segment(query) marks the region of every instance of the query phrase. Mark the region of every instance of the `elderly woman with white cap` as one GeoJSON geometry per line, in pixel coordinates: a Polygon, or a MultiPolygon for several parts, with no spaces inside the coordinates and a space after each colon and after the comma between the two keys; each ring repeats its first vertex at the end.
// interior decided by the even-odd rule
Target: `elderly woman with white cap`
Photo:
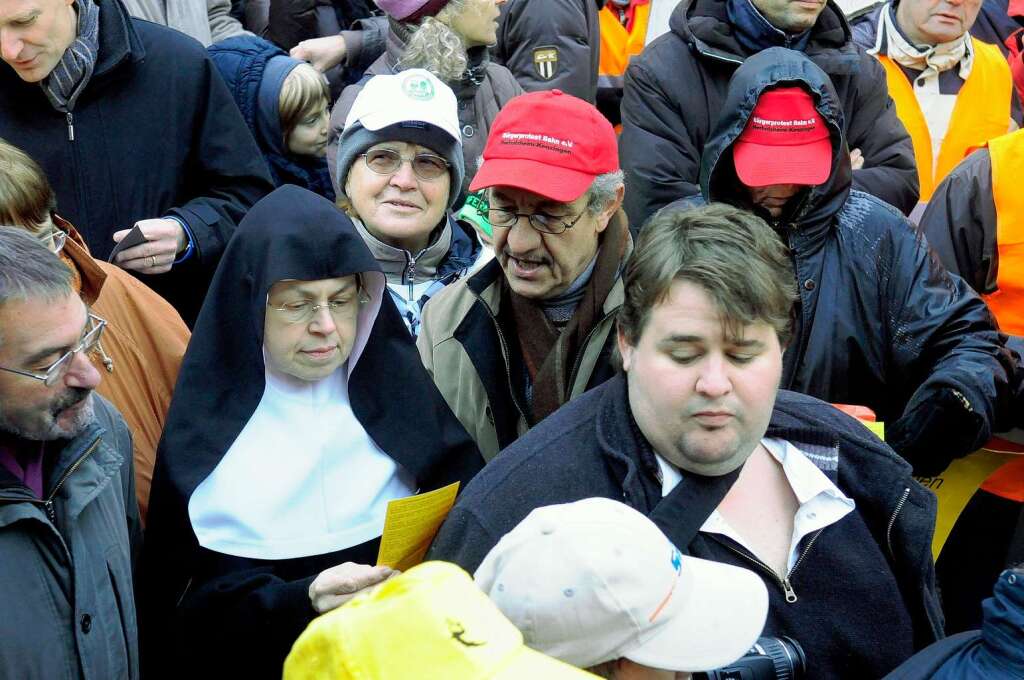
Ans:
{"type": "Polygon", "coordinates": [[[386,274],[389,292],[413,336],[418,334],[421,309],[434,294],[464,274],[480,255],[481,247],[471,228],[455,221],[449,212],[457,197],[465,174],[455,95],[449,87],[426,70],[412,69],[397,74],[376,76],[367,82],[350,110],[339,146],[336,167],[340,188],[337,204],[348,213],[370,251],[386,274]]]}

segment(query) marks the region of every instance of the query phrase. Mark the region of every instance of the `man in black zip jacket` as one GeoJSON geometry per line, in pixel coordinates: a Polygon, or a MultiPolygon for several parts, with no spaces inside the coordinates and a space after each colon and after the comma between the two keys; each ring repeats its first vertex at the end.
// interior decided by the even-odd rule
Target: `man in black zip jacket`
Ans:
{"type": "Polygon", "coordinates": [[[219,259],[239,220],[257,200],[272,189],[266,165],[234,101],[201,44],[175,30],[131,17],[119,0],[30,0],[0,4],[0,57],[0,137],[23,149],[40,165],[53,184],[62,213],[80,231],[94,257],[105,260],[136,224],[146,241],[120,251],[114,262],[137,276],[172,303],[189,326],[194,322],[219,259]]]}
{"type": "Polygon", "coordinates": [[[911,140],[895,111],[881,65],[853,43],[851,30],[839,6],[827,0],[683,0],[671,15],[669,32],[653,42],[630,63],[625,76],[620,151],[628,191],[624,208],[635,230],[658,209],[678,199],[700,193],[697,184],[701,152],[722,109],[730,77],[743,62],[763,50],[777,45],[800,51],[826,72],[833,82],[841,108],[840,121],[857,165],[852,177],[855,187],[879,197],[908,215],[918,201],[919,184],[911,140]]]}
{"type": "Polygon", "coordinates": [[[949,274],[903,216],[878,199],[852,187],[849,153],[841,125],[842,111],[830,78],[804,54],[776,47],[748,59],[734,74],[718,122],[703,151],[700,180],[703,201],[727,203],[756,212],[768,222],[788,249],[799,294],[793,339],[785,355],[781,386],[831,402],[869,406],[886,425],[886,441],[922,475],[937,475],[954,459],[976,451],[994,434],[1012,425],[1015,355],[1007,349],[983,301],[961,278],[949,274]],[[778,101],[785,89],[802,93],[806,103],[802,109],[778,101]],[[803,144],[800,124],[814,119],[819,139],[803,144]],[[817,144],[822,152],[817,156],[807,154],[817,144]]]}
{"type": "Polygon", "coordinates": [[[619,500],[651,517],[683,553],[752,569],[764,579],[771,600],[764,635],[794,637],[804,649],[813,677],[863,679],[882,675],[943,634],[930,549],[936,510],[935,497],[912,479],[910,466],[860,424],[822,401],[777,389],[791,329],[793,274],[784,246],[764,222],[740,208],[718,205],[692,210],[665,210],[646,226],[624,274],[625,300],[618,316],[617,345],[624,373],[570,402],[501,453],[470,483],[441,529],[428,555],[475,570],[495,543],[535,508],[597,496],[619,500]]]}

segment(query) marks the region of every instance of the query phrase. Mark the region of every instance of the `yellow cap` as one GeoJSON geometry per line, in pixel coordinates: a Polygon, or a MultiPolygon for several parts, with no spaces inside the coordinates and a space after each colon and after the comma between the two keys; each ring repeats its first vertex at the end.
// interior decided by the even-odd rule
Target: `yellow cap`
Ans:
{"type": "Polygon", "coordinates": [[[284,680],[407,680],[411,678],[422,680],[547,680],[593,678],[597,677],[525,647],[521,634],[476,586],[470,576],[458,566],[442,562],[427,562],[385,582],[377,588],[314,620],[296,641],[284,665],[284,680]]]}

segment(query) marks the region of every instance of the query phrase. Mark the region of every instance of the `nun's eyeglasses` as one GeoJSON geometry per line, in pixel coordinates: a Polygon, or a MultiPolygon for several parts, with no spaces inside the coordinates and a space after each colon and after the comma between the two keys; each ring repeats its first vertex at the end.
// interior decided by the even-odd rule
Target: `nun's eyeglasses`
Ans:
{"type": "Polygon", "coordinates": [[[342,318],[351,312],[353,306],[362,305],[369,301],[369,297],[361,289],[357,296],[351,298],[330,300],[325,303],[314,303],[308,300],[290,302],[278,307],[267,304],[272,309],[279,313],[279,317],[288,324],[308,323],[313,320],[321,309],[327,309],[334,319],[342,318]]]}
{"type": "Polygon", "coordinates": [[[414,174],[420,179],[426,181],[436,180],[447,172],[449,167],[448,161],[438,155],[427,153],[421,153],[411,157],[404,157],[395,150],[383,148],[371,150],[361,155],[368,169],[377,174],[384,175],[391,175],[398,172],[403,162],[410,161],[414,174]]]}

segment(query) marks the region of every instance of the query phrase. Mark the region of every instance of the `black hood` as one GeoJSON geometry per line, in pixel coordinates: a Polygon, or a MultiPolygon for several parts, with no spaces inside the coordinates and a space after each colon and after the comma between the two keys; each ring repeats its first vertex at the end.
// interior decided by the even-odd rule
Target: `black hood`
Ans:
{"type": "MultiPolygon", "coordinates": [[[[484,463],[476,447],[448,407],[420,361],[416,348],[384,287],[384,276],[347,215],[321,196],[292,185],[284,185],[257,203],[242,221],[228,245],[211,284],[182,365],[158,452],[150,510],[149,534],[157,533],[166,559],[181,560],[197,546],[187,514],[187,503],[194,490],[215,468],[254,413],[265,390],[263,334],[267,295],[273,283],[284,279],[319,280],[360,273],[380,311],[360,313],[360,324],[372,323],[370,329],[361,328],[356,335],[366,334],[366,344],[356,361],[354,348],[349,378],[349,399],[355,416],[381,450],[415,476],[419,488],[425,491],[459,479],[464,485],[484,463]]],[[[174,567],[157,559],[161,569],[187,569],[182,565],[174,567]]],[[[287,452],[283,452],[282,465],[287,465],[287,452]]]]}
{"type": "Polygon", "coordinates": [[[745,127],[762,91],[779,86],[801,86],[811,94],[815,106],[830,130],[833,152],[831,172],[828,180],[793,199],[787,206],[787,212],[777,220],[772,220],[765,211],[755,210],[769,221],[791,223],[812,237],[827,233],[847,199],[852,183],[852,170],[846,143],[842,135],[843,113],[830,78],[802,53],[782,48],[769,48],[747,59],[732,76],[722,112],[706,144],[701,159],[700,186],[703,199],[708,202],[716,201],[751,207],[736,175],[732,159],[732,146],[745,127]]]}

